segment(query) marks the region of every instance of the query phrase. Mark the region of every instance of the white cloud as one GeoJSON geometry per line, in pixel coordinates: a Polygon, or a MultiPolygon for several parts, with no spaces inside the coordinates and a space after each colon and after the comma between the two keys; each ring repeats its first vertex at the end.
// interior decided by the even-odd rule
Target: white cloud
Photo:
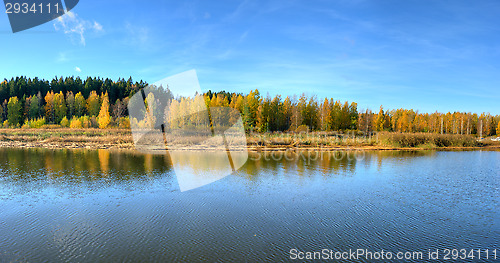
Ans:
{"type": "Polygon", "coordinates": [[[95,21],[94,20],[94,24],[93,26],[94,30],[99,32],[103,31],[103,29],[102,25],[95,21]]]}
{"type": "Polygon", "coordinates": [[[93,23],[87,20],[80,18],[76,13],[69,11],[64,15],[57,18],[54,23],[54,28],[58,31],[60,30],[74,38],[75,34],[79,39],[79,43],[85,46],[86,42],[84,35],[86,31],[91,30],[97,33],[104,31],[102,25],[95,21],[93,23]]]}
{"type": "Polygon", "coordinates": [[[81,69],[79,67],[75,67],[75,71],[77,72],[81,72],[81,69]]]}

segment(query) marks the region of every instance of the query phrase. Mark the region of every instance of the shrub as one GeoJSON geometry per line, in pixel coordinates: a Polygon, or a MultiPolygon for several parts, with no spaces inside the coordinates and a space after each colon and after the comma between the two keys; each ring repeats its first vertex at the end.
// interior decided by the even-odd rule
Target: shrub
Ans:
{"type": "Polygon", "coordinates": [[[123,128],[130,129],[130,124],[129,117],[122,117],[118,119],[118,124],[119,128],[123,128]]]}
{"type": "Polygon", "coordinates": [[[308,132],[309,130],[308,126],[304,125],[299,125],[301,126],[297,127],[296,132],[299,133],[304,132],[308,132]]]}
{"type": "Polygon", "coordinates": [[[82,125],[82,123],[81,118],[75,117],[74,116],[71,120],[70,124],[70,128],[79,129],[83,128],[82,125]]]}
{"type": "Polygon", "coordinates": [[[28,120],[23,124],[22,128],[40,128],[46,124],[45,119],[45,117],[41,117],[43,118],[40,118],[28,120]]]}
{"type": "Polygon", "coordinates": [[[60,125],[64,127],[68,127],[69,126],[69,122],[66,116],[64,117],[63,117],[60,123],[60,125]]]}
{"type": "Polygon", "coordinates": [[[91,123],[90,117],[86,115],[85,115],[81,117],[80,116],[80,120],[82,124],[83,129],[84,128],[90,128],[92,126],[91,123]]]}
{"type": "Polygon", "coordinates": [[[39,128],[45,125],[46,123],[45,117],[40,117],[42,118],[38,118],[33,122],[32,127],[33,128],[39,128]]]}
{"type": "Polygon", "coordinates": [[[399,147],[422,147],[431,148],[432,146],[437,147],[468,147],[477,146],[477,142],[472,136],[462,135],[443,134],[421,133],[395,133],[383,132],[379,134],[379,142],[383,144],[399,147]]]}

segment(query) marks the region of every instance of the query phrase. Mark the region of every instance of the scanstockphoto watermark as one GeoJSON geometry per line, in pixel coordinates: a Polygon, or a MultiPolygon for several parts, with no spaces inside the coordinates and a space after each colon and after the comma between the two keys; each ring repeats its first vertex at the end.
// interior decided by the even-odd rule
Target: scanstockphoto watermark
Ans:
{"type": "Polygon", "coordinates": [[[351,149],[349,148],[333,150],[304,149],[297,148],[285,148],[287,149],[275,151],[275,150],[264,151],[257,154],[249,154],[249,160],[256,161],[295,161],[293,162],[301,161],[306,164],[311,164],[315,162],[328,160],[329,161],[340,161],[344,160],[351,161],[361,161],[365,159],[366,155],[366,151],[362,149],[351,149]]]}
{"type": "Polygon", "coordinates": [[[73,9],[78,4],[79,0],[63,0],[65,1],[57,0],[4,0],[5,12],[8,16],[12,31],[14,33],[29,29],[53,20],[63,15],[73,9]]]}
{"type": "Polygon", "coordinates": [[[416,251],[413,252],[407,251],[406,252],[400,251],[393,253],[393,252],[381,250],[377,251],[373,251],[366,249],[351,249],[344,251],[338,251],[330,249],[323,249],[319,251],[302,251],[294,248],[289,251],[289,258],[293,260],[335,260],[339,261],[344,260],[348,261],[357,260],[391,260],[395,259],[402,260],[424,260],[424,253],[416,251]]]}
{"type": "Polygon", "coordinates": [[[497,249],[453,249],[449,248],[439,249],[428,249],[424,251],[398,251],[394,252],[382,249],[380,250],[372,250],[359,248],[357,249],[340,250],[324,249],[317,251],[304,251],[294,248],[289,250],[289,259],[294,260],[324,260],[347,261],[355,261],[359,260],[363,261],[380,260],[399,260],[422,261],[445,261],[450,260],[454,261],[461,260],[498,260],[497,249]]]}

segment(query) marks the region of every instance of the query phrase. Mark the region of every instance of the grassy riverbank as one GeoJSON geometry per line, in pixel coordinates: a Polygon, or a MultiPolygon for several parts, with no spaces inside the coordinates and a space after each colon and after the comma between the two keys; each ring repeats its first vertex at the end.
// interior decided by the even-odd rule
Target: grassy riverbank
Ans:
{"type": "MultiPolygon", "coordinates": [[[[368,137],[353,133],[342,134],[318,132],[319,133],[256,133],[247,136],[248,148],[253,151],[269,150],[273,151],[291,149],[331,150],[344,149],[395,150],[408,149],[464,149],[487,148],[500,148],[500,142],[493,142],[489,140],[479,141],[474,137],[463,135],[416,133],[392,133],[384,132],[368,137]]],[[[76,148],[99,149],[135,149],[130,129],[94,129],[46,128],[44,129],[0,129],[0,147],[31,148],[76,148]]]]}

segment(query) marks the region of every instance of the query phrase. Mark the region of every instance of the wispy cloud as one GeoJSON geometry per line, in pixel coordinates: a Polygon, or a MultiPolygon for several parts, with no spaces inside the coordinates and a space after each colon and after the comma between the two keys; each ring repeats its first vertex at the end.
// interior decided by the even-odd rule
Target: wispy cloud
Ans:
{"type": "Polygon", "coordinates": [[[84,46],[86,45],[85,32],[92,31],[96,33],[103,32],[104,30],[101,24],[95,21],[91,22],[92,21],[85,20],[79,17],[76,13],[69,11],[64,15],[57,18],[54,23],[54,28],[58,31],[62,31],[71,37],[75,37],[75,36],[79,38],[79,43],[84,46]]]}
{"type": "Polygon", "coordinates": [[[95,30],[99,32],[103,31],[103,29],[102,25],[98,23],[95,21],[94,22],[93,26],[94,30],[95,30]]]}
{"type": "Polygon", "coordinates": [[[59,52],[56,59],[56,62],[65,62],[69,60],[66,52],[59,52]]]}
{"type": "Polygon", "coordinates": [[[228,20],[233,21],[240,17],[245,10],[248,9],[252,2],[248,0],[244,0],[237,6],[235,10],[228,15],[225,19],[228,20]]]}
{"type": "Polygon", "coordinates": [[[81,69],[79,67],[75,67],[75,71],[77,72],[81,72],[81,69]]]}
{"type": "Polygon", "coordinates": [[[125,25],[125,29],[127,34],[127,36],[125,40],[126,44],[133,46],[140,47],[148,47],[151,42],[151,35],[150,30],[148,27],[133,25],[132,24],[127,22],[125,25]]]}
{"type": "Polygon", "coordinates": [[[248,0],[242,0],[235,9],[224,18],[225,21],[236,21],[240,20],[243,16],[255,16],[267,14],[275,12],[284,9],[289,8],[295,5],[294,1],[283,1],[279,0],[275,1],[268,1],[260,2],[248,0]]]}

